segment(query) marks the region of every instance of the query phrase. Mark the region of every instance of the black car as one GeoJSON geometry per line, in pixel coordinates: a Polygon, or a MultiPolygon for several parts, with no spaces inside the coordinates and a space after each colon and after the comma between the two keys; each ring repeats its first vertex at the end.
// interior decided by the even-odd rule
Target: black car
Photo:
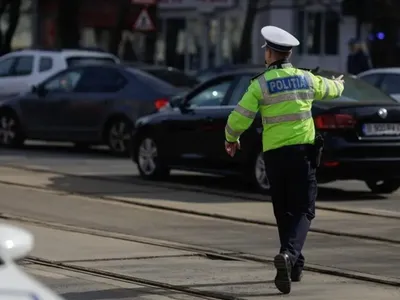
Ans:
{"type": "Polygon", "coordinates": [[[199,84],[200,82],[196,77],[189,75],[182,71],[178,69],[172,67],[164,66],[153,65],[138,63],[127,63],[126,65],[133,67],[146,72],[178,88],[182,91],[189,90],[199,84]]]}
{"type": "Polygon", "coordinates": [[[18,146],[23,144],[26,139],[72,142],[81,147],[87,147],[91,145],[107,144],[115,154],[127,154],[130,143],[131,131],[135,121],[138,117],[156,112],[168,103],[171,96],[177,94],[179,90],[171,85],[143,71],[119,65],[84,65],[70,68],[53,75],[42,83],[33,88],[31,92],[13,98],[0,100],[0,145],[7,146],[18,146]]]}
{"type": "MultiPolygon", "coordinates": [[[[228,116],[242,96],[249,84],[249,80],[257,73],[253,70],[241,70],[224,74],[204,83],[182,97],[178,97],[161,112],[139,119],[133,134],[133,160],[137,164],[142,177],[150,179],[161,178],[169,174],[169,169],[183,169],[224,175],[235,174],[249,180],[260,190],[267,191],[269,186],[263,161],[261,139],[262,125],[259,115],[249,130],[245,132],[241,138],[242,149],[233,159],[224,152],[224,130],[228,116]]],[[[345,76],[345,89],[342,98],[328,101],[315,101],[312,109],[316,128],[325,138],[325,148],[321,165],[319,169],[319,180],[324,183],[337,180],[356,179],[364,181],[372,191],[378,193],[391,193],[400,186],[400,105],[393,99],[367,83],[349,76],[345,76]]],[[[320,70],[320,75],[330,78],[340,74],[320,70]]]]}
{"type": "Polygon", "coordinates": [[[204,82],[223,73],[227,72],[236,71],[241,69],[252,70],[259,70],[263,68],[264,68],[264,66],[257,64],[225,64],[215,67],[213,67],[201,70],[196,73],[196,77],[200,82],[204,82]]]}

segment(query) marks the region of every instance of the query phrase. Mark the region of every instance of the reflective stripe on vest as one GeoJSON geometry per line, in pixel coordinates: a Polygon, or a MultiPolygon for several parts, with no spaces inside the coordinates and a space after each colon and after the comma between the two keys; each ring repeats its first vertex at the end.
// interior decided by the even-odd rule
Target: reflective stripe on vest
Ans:
{"type": "Polygon", "coordinates": [[[229,125],[226,125],[225,129],[228,134],[235,138],[241,137],[239,136],[244,132],[242,131],[236,131],[232,129],[229,125]]]}
{"type": "Polygon", "coordinates": [[[254,119],[257,113],[249,110],[243,107],[239,104],[235,107],[234,111],[235,111],[241,115],[246,117],[250,119],[254,119]]]}
{"type": "Polygon", "coordinates": [[[313,84],[311,77],[305,71],[304,75],[309,85],[310,89],[311,90],[305,91],[301,91],[294,93],[277,95],[272,97],[269,94],[264,76],[261,76],[257,79],[261,88],[263,96],[263,99],[260,100],[260,105],[267,105],[279,103],[287,101],[293,101],[302,100],[304,101],[309,100],[313,100],[314,98],[314,93],[312,88],[313,84]]]}
{"type": "Polygon", "coordinates": [[[325,88],[325,92],[322,99],[326,99],[328,97],[330,90],[329,83],[327,79],[323,77],[322,76],[323,83],[324,81],[325,88]]]}
{"type": "MultiPolygon", "coordinates": [[[[278,96],[270,96],[266,85],[266,81],[263,75],[258,77],[258,81],[262,91],[263,97],[260,101],[260,105],[267,105],[274,104],[286,101],[292,101],[301,100],[305,101],[314,100],[313,82],[311,76],[306,72],[302,72],[309,85],[310,89],[306,91],[299,91],[295,93],[276,95],[278,96]]],[[[312,118],[312,114],[311,111],[302,112],[271,117],[262,117],[262,123],[265,124],[281,123],[282,122],[297,121],[312,118]]]]}
{"type": "Polygon", "coordinates": [[[262,117],[262,123],[265,124],[281,123],[282,122],[297,121],[307,119],[312,117],[312,115],[311,111],[307,111],[303,112],[297,113],[283,115],[272,117],[262,117]]]}

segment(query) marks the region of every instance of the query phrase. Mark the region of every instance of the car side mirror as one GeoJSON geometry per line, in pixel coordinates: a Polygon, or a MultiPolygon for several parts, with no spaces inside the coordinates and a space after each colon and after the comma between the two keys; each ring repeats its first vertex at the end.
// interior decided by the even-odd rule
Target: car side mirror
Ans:
{"type": "Polygon", "coordinates": [[[7,224],[0,224],[0,248],[2,253],[8,258],[16,261],[25,258],[32,250],[34,246],[34,239],[33,235],[29,232],[21,228],[7,224]]]}
{"type": "Polygon", "coordinates": [[[184,97],[180,96],[175,96],[170,99],[170,106],[172,107],[176,107],[180,108],[182,104],[184,101],[184,97]]]}

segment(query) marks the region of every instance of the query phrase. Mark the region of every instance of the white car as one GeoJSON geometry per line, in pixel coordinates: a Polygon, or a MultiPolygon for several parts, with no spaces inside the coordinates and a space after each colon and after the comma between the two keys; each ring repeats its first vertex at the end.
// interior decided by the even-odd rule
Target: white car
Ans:
{"type": "Polygon", "coordinates": [[[27,91],[30,91],[33,86],[43,81],[52,75],[66,68],[80,64],[93,63],[120,63],[120,61],[116,56],[109,53],[99,51],[77,50],[62,50],[58,51],[36,50],[21,50],[6,54],[0,58],[0,97],[14,96],[27,91]]]}
{"type": "Polygon", "coordinates": [[[33,248],[34,244],[34,239],[32,234],[20,228],[6,224],[0,224],[0,300],[56,300],[66,300],[59,296],[27,274],[14,262],[16,261],[25,258],[33,248]]]}
{"type": "Polygon", "coordinates": [[[380,68],[376,69],[372,69],[361,73],[356,76],[380,89],[393,98],[400,102],[400,68],[380,68]]]}

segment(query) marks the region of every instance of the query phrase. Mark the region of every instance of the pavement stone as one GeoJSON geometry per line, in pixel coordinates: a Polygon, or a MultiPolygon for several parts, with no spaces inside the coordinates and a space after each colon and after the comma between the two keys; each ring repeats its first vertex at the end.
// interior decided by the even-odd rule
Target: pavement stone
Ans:
{"type": "MultiPolygon", "coordinates": [[[[212,260],[201,257],[161,257],[157,258],[103,261],[93,262],[80,262],[75,264],[153,280],[205,290],[229,293],[247,299],[282,298],[275,289],[272,280],[275,274],[273,267],[254,263],[235,261],[212,260]]],[[[304,279],[301,283],[293,285],[291,298],[299,300],[318,299],[358,299],[366,300],[373,299],[390,300],[399,299],[400,293],[399,289],[394,288],[308,272],[306,272],[304,279]]],[[[20,226],[48,240],[41,240],[41,243],[53,244],[52,251],[63,252],[66,247],[71,253],[70,260],[73,260],[80,251],[87,252],[91,244],[91,251],[94,256],[102,256],[103,247],[99,247],[97,237],[82,234],[79,239],[85,243],[76,243],[77,236],[68,232],[40,227],[21,223],[20,226]],[[57,243],[53,240],[56,235],[62,237],[64,243],[57,243]]],[[[77,292],[68,292],[65,287],[75,284],[65,278],[60,278],[60,274],[52,277],[49,273],[52,288],[70,299],[122,299],[130,297],[129,292],[124,289],[119,296],[117,291],[99,285],[88,287],[87,284],[77,292]],[[61,287],[56,283],[62,281],[67,286],[61,287]]],[[[49,249],[43,249],[37,248],[35,253],[37,256],[48,259],[49,249]]],[[[30,270],[33,275],[43,279],[45,270],[40,273],[30,270]]],[[[114,252],[118,252],[120,248],[116,243],[114,252]]],[[[104,244],[108,245],[108,239],[104,237],[104,244]]],[[[124,255],[123,249],[119,257],[124,255]]],[[[132,289],[131,294],[136,293],[132,289]]]]}

